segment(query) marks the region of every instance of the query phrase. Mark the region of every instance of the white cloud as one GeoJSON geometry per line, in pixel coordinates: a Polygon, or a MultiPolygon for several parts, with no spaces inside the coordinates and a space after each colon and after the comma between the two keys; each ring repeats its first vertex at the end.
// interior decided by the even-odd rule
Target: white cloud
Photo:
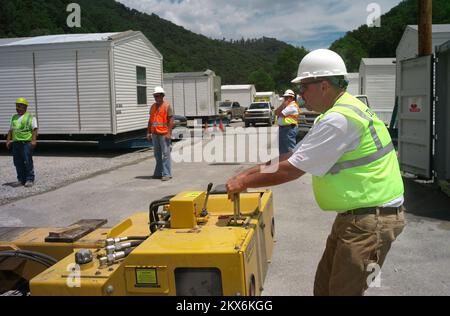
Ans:
{"type": "MultiPolygon", "coordinates": [[[[341,34],[354,29],[367,22],[367,17],[372,13],[367,11],[368,5],[375,1],[333,0],[277,0],[219,0],[118,0],[129,7],[148,13],[154,13],[163,18],[194,32],[213,38],[222,39],[259,38],[263,36],[275,38],[298,45],[305,43],[307,48],[313,48],[329,46],[341,34]]],[[[375,2],[380,6],[382,14],[386,13],[394,6],[398,4],[401,0],[379,0],[375,2]]]]}

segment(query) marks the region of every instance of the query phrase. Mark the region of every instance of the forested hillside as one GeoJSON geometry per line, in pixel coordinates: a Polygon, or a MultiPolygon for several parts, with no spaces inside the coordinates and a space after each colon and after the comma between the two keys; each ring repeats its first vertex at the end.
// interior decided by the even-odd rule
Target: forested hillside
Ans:
{"type": "Polygon", "coordinates": [[[111,32],[134,30],[143,32],[164,56],[164,72],[202,71],[208,68],[213,70],[221,77],[224,84],[241,84],[250,82],[256,84],[259,91],[275,89],[282,92],[289,84],[289,80],[295,77],[299,61],[306,54],[306,50],[294,47],[278,40],[269,38],[251,39],[237,41],[213,40],[201,35],[196,34],[159,17],[154,14],[148,15],[129,8],[113,0],[78,0],[77,2],[81,7],[81,28],[69,28],[65,23],[70,12],[66,12],[67,5],[73,0],[0,0],[0,37],[22,37],[55,34],[111,32]]]}
{"type": "MultiPolygon", "coordinates": [[[[370,57],[374,58],[379,57],[395,57],[397,46],[407,25],[414,25],[418,24],[418,0],[405,0],[386,14],[381,17],[381,28],[370,28],[366,25],[361,26],[356,30],[350,32],[344,37],[338,40],[331,45],[331,49],[341,54],[344,58],[350,71],[354,72],[358,72],[360,62],[361,58],[370,57]]],[[[433,0],[433,24],[450,24],[450,0],[433,0]]]]}

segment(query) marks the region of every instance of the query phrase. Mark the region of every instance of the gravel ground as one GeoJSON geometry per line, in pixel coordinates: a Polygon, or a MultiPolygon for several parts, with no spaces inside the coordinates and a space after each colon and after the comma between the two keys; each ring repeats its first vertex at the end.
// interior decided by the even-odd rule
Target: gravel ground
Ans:
{"type": "MultiPolygon", "coordinates": [[[[0,205],[4,205],[20,199],[26,197],[43,193],[59,188],[73,182],[83,179],[127,165],[136,163],[153,157],[153,151],[149,149],[141,150],[131,150],[99,151],[95,143],[39,143],[33,158],[36,176],[36,181],[34,187],[30,188],[21,187],[13,188],[9,184],[16,181],[16,173],[11,154],[5,148],[4,143],[0,143],[0,205]]],[[[153,171],[149,167],[148,174],[151,175],[153,171]]]]}

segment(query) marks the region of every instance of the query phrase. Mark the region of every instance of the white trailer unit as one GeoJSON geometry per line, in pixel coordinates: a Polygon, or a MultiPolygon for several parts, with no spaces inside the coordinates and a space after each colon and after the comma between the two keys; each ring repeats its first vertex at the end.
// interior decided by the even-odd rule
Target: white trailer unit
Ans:
{"type": "MultiPolygon", "coordinates": [[[[418,56],[418,47],[419,43],[418,36],[418,25],[408,25],[405,30],[396,50],[397,79],[396,84],[396,96],[400,96],[400,62],[404,60],[415,58],[418,56]]],[[[433,54],[437,47],[445,43],[450,40],[450,24],[433,24],[432,27],[432,40],[433,54]]]]}
{"type": "Polygon", "coordinates": [[[359,73],[349,73],[346,77],[346,78],[349,82],[349,84],[346,91],[353,95],[359,95],[360,93],[360,84],[359,73]]]}
{"type": "Polygon", "coordinates": [[[256,94],[256,90],[254,85],[225,85],[221,87],[222,95],[222,101],[227,101],[238,102],[243,107],[248,108],[254,100],[256,94]]]}
{"type": "Polygon", "coordinates": [[[254,100],[256,102],[269,102],[271,103],[273,107],[277,107],[279,104],[279,96],[274,93],[276,92],[256,92],[254,100]]]}
{"type": "MultiPolygon", "coordinates": [[[[416,58],[418,55],[418,25],[408,25],[405,30],[401,39],[397,47],[396,52],[397,62],[407,59],[416,58]]],[[[450,40],[450,24],[434,24],[432,27],[432,35],[433,53],[436,47],[441,45],[450,40]]]]}
{"type": "Polygon", "coordinates": [[[218,115],[217,101],[220,101],[221,80],[211,69],[204,72],[178,73],[168,73],[164,74],[164,87],[166,94],[166,99],[172,106],[174,110],[174,114],[184,116],[188,118],[203,118],[212,117],[218,115]]]}
{"type": "Polygon", "coordinates": [[[395,91],[396,71],[395,58],[363,58],[361,62],[359,71],[360,79],[360,94],[368,96],[369,102],[372,109],[378,116],[380,119],[389,124],[395,104],[395,91]]]}
{"type": "Polygon", "coordinates": [[[58,35],[16,39],[0,39],[0,134],[8,132],[10,116],[15,112],[15,98],[24,97],[30,101],[30,111],[37,117],[40,135],[66,135],[70,137],[80,135],[115,135],[147,128],[149,105],[154,102],[152,94],[153,88],[162,85],[163,57],[159,52],[141,32],[128,31],[116,33],[58,35]]]}

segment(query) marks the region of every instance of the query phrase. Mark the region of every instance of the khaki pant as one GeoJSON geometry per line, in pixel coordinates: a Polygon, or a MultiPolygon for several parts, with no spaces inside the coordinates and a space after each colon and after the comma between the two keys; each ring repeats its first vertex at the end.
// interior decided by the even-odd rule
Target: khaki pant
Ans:
{"type": "Polygon", "coordinates": [[[381,268],[392,243],[402,231],[405,225],[404,211],[393,215],[359,215],[337,214],[331,233],[328,238],[325,251],[316,271],[314,290],[314,295],[319,296],[362,296],[373,279],[373,267],[381,268]]]}

